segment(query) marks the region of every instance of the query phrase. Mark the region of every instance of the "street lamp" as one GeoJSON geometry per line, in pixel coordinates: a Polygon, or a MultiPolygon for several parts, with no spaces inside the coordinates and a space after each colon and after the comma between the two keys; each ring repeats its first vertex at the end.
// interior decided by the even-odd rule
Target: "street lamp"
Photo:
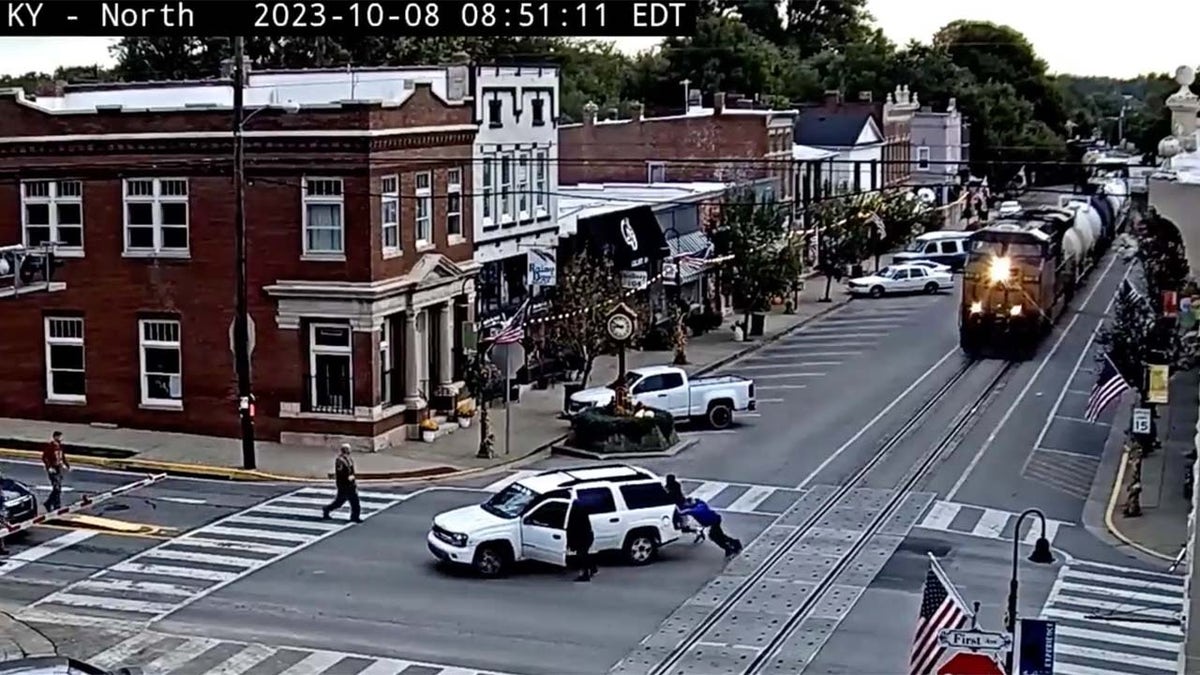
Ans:
{"type": "Polygon", "coordinates": [[[1016,640],[1018,586],[1018,568],[1021,525],[1028,516],[1032,515],[1037,517],[1040,521],[1041,533],[1035,543],[1033,551],[1027,560],[1037,564],[1052,564],[1054,560],[1046,534],[1046,518],[1043,512],[1035,508],[1030,508],[1021,513],[1017,520],[1013,536],[1013,545],[1012,566],[1009,591],[1007,602],[1006,629],[1012,639],[1012,644],[1006,656],[1006,673],[1011,673],[1013,668],[1013,656],[1018,647],[1016,640]]]}
{"type": "MultiPolygon", "coordinates": [[[[246,124],[256,115],[269,107],[262,107],[248,115],[244,115],[244,37],[233,37],[233,116],[235,212],[235,283],[236,307],[234,321],[234,336],[235,365],[238,382],[238,406],[243,464],[244,469],[252,470],[257,467],[254,428],[254,400],[251,383],[250,318],[248,306],[247,257],[245,208],[244,147],[243,135],[246,124]]],[[[300,105],[290,101],[281,107],[286,113],[297,113],[300,105]]]]}

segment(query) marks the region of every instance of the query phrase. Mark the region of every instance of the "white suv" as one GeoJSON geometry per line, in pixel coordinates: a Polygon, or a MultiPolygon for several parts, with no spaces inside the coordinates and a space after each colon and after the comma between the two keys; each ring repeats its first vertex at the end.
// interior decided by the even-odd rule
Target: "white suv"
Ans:
{"type": "Polygon", "coordinates": [[[529,559],[565,567],[567,554],[565,528],[573,500],[579,500],[590,507],[595,551],[620,550],[629,564],[644,565],[653,561],[660,546],[674,541],[680,536],[673,523],[675,507],[660,478],[649,471],[625,465],[614,464],[574,469],[552,470],[523,478],[505,487],[482,504],[455,509],[435,516],[427,541],[430,552],[441,561],[473,567],[478,574],[487,577],[501,576],[516,562],[529,559]]]}

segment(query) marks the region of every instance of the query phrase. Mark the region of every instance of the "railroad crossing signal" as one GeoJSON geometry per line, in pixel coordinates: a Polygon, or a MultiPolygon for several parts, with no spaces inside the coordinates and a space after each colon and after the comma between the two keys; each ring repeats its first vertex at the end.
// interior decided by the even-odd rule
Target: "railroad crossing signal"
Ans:
{"type": "Polygon", "coordinates": [[[959,652],[951,657],[945,664],[938,669],[937,675],[1005,675],[1001,666],[994,658],[983,654],[968,652],[959,652]]]}

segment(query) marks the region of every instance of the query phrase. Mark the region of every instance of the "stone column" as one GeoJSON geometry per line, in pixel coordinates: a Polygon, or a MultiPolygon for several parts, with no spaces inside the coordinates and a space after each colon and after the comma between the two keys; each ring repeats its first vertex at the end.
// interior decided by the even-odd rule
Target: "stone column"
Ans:
{"type": "Polygon", "coordinates": [[[445,390],[445,395],[451,395],[449,388],[454,379],[453,366],[453,353],[455,322],[455,307],[453,299],[443,303],[439,312],[439,318],[441,322],[437,357],[440,381],[437,383],[440,390],[445,390]]]}
{"type": "Polygon", "coordinates": [[[419,343],[422,337],[417,325],[418,314],[419,310],[411,309],[405,312],[404,321],[404,356],[405,362],[404,369],[405,405],[411,408],[416,409],[423,406],[420,390],[420,374],[425,369],[420,362],[420,354],[419,343]]]}

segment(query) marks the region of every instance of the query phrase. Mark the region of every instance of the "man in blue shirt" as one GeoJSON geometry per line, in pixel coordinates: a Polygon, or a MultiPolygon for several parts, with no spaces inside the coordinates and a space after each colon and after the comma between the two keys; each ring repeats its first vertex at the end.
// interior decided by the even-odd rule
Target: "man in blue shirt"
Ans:
{"type": "Polygon", "coordinates": [[[689,499],[679,513],[691,517],[702,527],[708,528],[708,535],[711,540],[723,549],[727,557],[731,557],[742,551],[742,542],[726,534],[722,528],[722,517],[708,506],[703,500],[695,499],[689,499]]]}

